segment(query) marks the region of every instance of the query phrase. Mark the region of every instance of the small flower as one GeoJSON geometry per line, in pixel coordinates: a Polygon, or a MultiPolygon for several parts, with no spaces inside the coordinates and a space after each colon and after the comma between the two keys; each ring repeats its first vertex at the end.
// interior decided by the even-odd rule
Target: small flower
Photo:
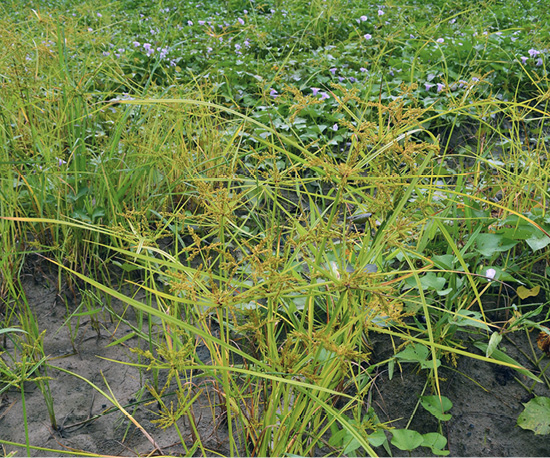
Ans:
{"type": "Polygon", "coordinates": [[[243,25],[245,24],[245,21],[241,18],[240,17],[237,19],[240,24],[243,25]]]}
{"type": "Polygon", "coordinates": [[[204,20],[200,20],[199,19],[198,24],[202,26],[205,25],[206,22],[204,20]]]}
{"type": "Polygon", "coordinates": [[[245,39],[244,43],[245,47],[249,48],[250,47],[250,43],[248,39],[245,39]]]}
{"type": "Polygon", "coordinates": [[[349,79],[351,83],[352,82],[353,83],[357,81],[358,80],[354,77],[350,77],[349,79]]]}
{"type": "Polygon", "coordinates": [[[329,70],[334,76],[337,70],[337,68],[332,68],[329,70]]]}
{"type": "Polygon", "coordinates": [[[340,82],[346,81],[345,80],[345,78],[341,76],[338,76],[339,83],[340,82]]]}
{"type": "Polygon", "coordinates": [[[385,14],[383,10],[381,9],[379,9],[378,12],[378,16],[383,16],[385,14]]]}
{"type": "Polygon", "coordinates": [[[475,77],[472,77],[472,81],[475,82],[479,82],[479,78],[475,77]]]}
{"type": "Polygon", "coordinates": [[[189,26],[193,26],[193,22],[190,20],[188,20],[187,23],[189,26]]]}
{"type": "Polygon", "coordinates": [[[102,54],[104,55],[102,56],[109,56],[110,54],[110,52],[106,51],[105,50],[102,54]]]}
{"type": "Polygon", "coordinates": [[[361,67],[360,70],[360,72],[365,73],[363,72],[367,72],[367,69],[365,67],[361,67]]]}
{"type": "Polygon", "coordinates": [[[429,91],[433,86],[434,88],[434,84],[426,83],[424,83],[426,91],[429,91]]]}
{"type": "Polygon", "coordinates": [[[367,34],[364,35],[364,37],[366,40],[370,40],[372,39],[372,35],[367,33],[367,34]]]}
{"type": "Polygon", "coordinates": [[[145,43],[144,42],[143,47],[146,51],[149,51],[150,50],[152,45],[149,43],[145,43]]]}
{"type": "Polygon", "coordinates": [[[239,44],[235,44],[234,46],[236,50],[240,50],[241,49],[241,45],[239,44]]]}
{"type": "Polygon", "coordinates": [[[138,47],[141,46],[140,42],[136,41],[132,41],[134,42],[132,43],[134,47],[138,47]]]}
{"type": "Polygon", "coordinates": [[[437,83],[437,91],[438,93],[444,90],[446,86],[445,84],[441,83],[437,83]]]}
{"type": "Polygon", "coordinates": [[[66,161],[61,158],[56,158],[58,161],[58,166],[61,167],[62,165],[67,163],[66,161]]]}
{"type": "Polygon", "coordinates": [[[101,18],[102,16],[102,14],[98,12],[97,15],[97,17],[101,18]]]}
{"type": "Polygon", "coordinates": [[[337,123],[335,123],[332,127],[333,132],[334,131],[337,131],[338,129],[339,128],[337,123]]]}
{"type": "Polygon", "coordinates": [[[456,22],[456,18],[454,18],[448,22],[450,23],[448,24],[454,24],[456,22]]]}
{"type": "Polygon", "coordinates": [[[320,100],[324,100],[330,98],[330,96],[325,92],[323,92],[322,91],[320,100]]]}
{"type": "Polygon", "coordinates": [[[490,268],[486,270],[485,276],[489,281],[493,280],[496,274],[496,270],[492,268],[490,268]]]}
{"type": "Polygon", "coordinates": [[[540,55],[540,51],[536,50],[532,48],[528,51],[528,52],[531,57],[536,57],[539,53],[540,55]]]}
{"type": "Polygon", "coordinates": [[[93,32],[93,29],[90,27],[88,27],[87,31],[88,29],[88,32],[93,32]]]}
{"type": "Polygon", "coordinates": [[[246,10],[243,10],[243,12],[245,15],[248,14],[248,10],[244,9],[246,10]]]}
{"type": "Polygon", "coordinates": [[[365,15],[364,15],[360,17],[361,22],[364,22],[368,20],[368,17],[365,15]]]}
{"type": "Polygon", "coordinates": [[[312,95],[315,96],[317,95],[320,89],[315,87],[313,87],[311,88],[312,92],[312,95]]]}
{"type": "Polygon", "coordinates": [[[521,56],[520,58],[522,62],[522,64],[525,64],[527,62],[528,58],[529,57],[521,56]]]}
{"type": "Polygon", "coordinates": [[[542,66],[543,64],[543,60],[542,58],[538,58],[536,61],[536,66],[542,66]]]}
{"type": "Polygon", "coordinates": [[[444,38],[439,38],[435,41],[438,43],[444,43],[444,38]]]}
{"type": "Polygon", "coordinates": [[[272,88],[270,92],[270,96],[274,98],[278,97],[278,91],[276,91],[276,90],[272,88]]]}

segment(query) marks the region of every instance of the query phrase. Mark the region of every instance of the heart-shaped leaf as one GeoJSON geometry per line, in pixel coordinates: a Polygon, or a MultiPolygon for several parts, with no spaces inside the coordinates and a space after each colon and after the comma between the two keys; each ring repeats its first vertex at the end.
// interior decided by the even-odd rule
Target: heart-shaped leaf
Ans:
{"type": "Polygon", "coordinates": [[[519,415],[517,423],[521,428],[531,430],[537,435],[545,435],[550,434],[550,398],[546,397],[535,397],[527,403],[523,404],[525,408],[523,412],[519,415]]]}

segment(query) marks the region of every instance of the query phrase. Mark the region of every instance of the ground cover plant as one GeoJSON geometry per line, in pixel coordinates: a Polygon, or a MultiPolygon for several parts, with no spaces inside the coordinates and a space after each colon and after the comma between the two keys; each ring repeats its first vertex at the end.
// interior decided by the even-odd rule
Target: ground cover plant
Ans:
{"type": "MultiPolygon", "coordinates": [[[[2,345],[0,356],[0,441],[6,454],[114,455],[113,447],[68,442],[80,430],[102,424],[116,431],[118,454],[269,456],[449,455],[449,424],[460,401],[444,390],[452,373],[485,390],[484,383],[460,364],[471,361],[499,374],[497,392],[510,380],[524,394],[511,425],[532,443],[529,453],[545,453],[536,440],[550,432],[550,383],[547,375],[550,334],[548,316],[550,221],[548,214],[548,54],[549,11],[542,2],[401,1],[377,3],[351,0],[154,2],[127,0],[112,2],[7,0],[1,4],[0,95],[0,310],[2,345]],[[73,410],[59,415],[61,386],[70,379],[93,392],[89,414],[76,418],[73,410]],[[398,378],[422,384],[399,395],[413,400],[413,408],[389,417],[377,397],[398,378]],[[34,408],[46,413],[48,435],[38,439],[34,408]],[[62,357],[51,352],[61,335],[70,349],[62,357]],[[36,305],[46,290],[54,292],[54,306],[36,305]],[[124,386],[134,391],[123,402],[116,393],[124,386]],[[87,353],[93,338],[100,357],[87,353]],[[102,410],[93,410],[95,396],[103,400],[102,410]],[[14,414],[20,423],[2,427],[14,414]],[[524,339],[520,349],[513,346],[517,335],[524,339]],[[133,432],[146,441],[132,444],[133,432]],[[135,378],[115,378],[120,371],[135,378]]],[[[479,449],[470,454],[486,455],[497,449],[479,449]]]]}

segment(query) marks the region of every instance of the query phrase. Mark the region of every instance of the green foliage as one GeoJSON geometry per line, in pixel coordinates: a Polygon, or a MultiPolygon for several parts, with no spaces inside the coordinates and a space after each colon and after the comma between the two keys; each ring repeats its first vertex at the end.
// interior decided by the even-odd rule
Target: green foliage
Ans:
{"type": "Polygon", "coordinates": [[[518,422],[517,423],[521,428],[531,430],[537,435],[545,435],[550,434],[550,398],[538,396],[529,401],[528,403],[523,404],[525,408],[518,418],[518,422]]]}
{"type": "MultiPolygon", "coordinates": [[[[23,378],[37,382],[54,417],[47,378],[31,378],[45,363],[39,330],[29,308],[21,315],[11,305],[23,295],[18,280],[26,255],[37,252],[58,269],[58,282],[82,289],[82,304],[67,313],[69,335],[76,340],[84,315],[98,328],[103,318],[128,323],[140,341],[134,364],[152,376],[147,388],[158,404],[158,427],[174,428],[187,454],[207,454],[191,407],[207,396],[193,384],[196,372],[217,396],[216,405],[228,423],[231,455],[316,455],[327,442],[334,454],[376,454],[376,446],[409,451],[422,446],[445,456],[446,439],[437,432],[423,434],[382,424],[372,408],[365,410],[375,368],[387,365],[390,376],[404,363],[412,363],[426,374],[432,394],[420,396],[419,403],[440,421],[449,421],[452,402],[441,394],[438,371],[462,356],[513,368],[536,382],[548,381],[509,357],[500,345],[503,335],[521,328],[541,327],[541,310],[513,303],[511,319],[492,323],[487,297],[505,291],[520,302],[550,291],[549,272],[535,275],[533,265],[547,260],[550,235],[547,152],[548,85],[546,44],[538,38],[548,34],[548,12],[539,4],[521,5],[525,20],[516,18],[521,2],[432,2],[419,8],[414,0],[383,4],[359,1],[210,1],[195,5],[172,0],[103,2],[53,0],[35,8],[15,0],[2,2],[3,47],[0,52],[2,99],[0,106],[0,297],[7,304],[4,327],[22,324],[35,351],[23,367],[18,355],[0,368],[11,385],[21,387],[23,378]],[[386,333],[396,340],[395,354],[382,364],[370,361],[371,333],[386,333]],[[136,312],[136,323],[108,307],[109,297],[119,298],[136,312]],[[191,427],[195,443],[186,444],[177,422],[184,417],[191,427]],[[128,279],[144,297],[143,301],[121,292],[128,279]],[[208,365],[198,358],[199,344],[206,347],[213,359],[208,365]],[[465,336],[473,338],[482,355],[465,350],[465,336]],[[177,393],[174,405],[162,397],[171,388],[177,393]],[[165,387],[158,382],[161,371],[167,374],[165,387]],[[121,271],[114,281],[113,267],[121,271]]],[[[91,384],[131,421],[131,416],[112,396],[91,384]]],[[[122,345],[130,338],[117,336],[110,345],[122,345]]]]}

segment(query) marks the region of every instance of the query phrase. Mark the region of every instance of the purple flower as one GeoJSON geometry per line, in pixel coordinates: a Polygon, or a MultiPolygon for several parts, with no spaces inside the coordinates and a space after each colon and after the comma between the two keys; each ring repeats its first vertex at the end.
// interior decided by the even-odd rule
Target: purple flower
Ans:
{"type": "Polygon", "coordinates": [[[311,88],[312,92],[312,95],[315,96],[317,95],[320,89],[315,87],[313,87],[311,88]]]}
{"type": "Polygon", "coordinates": [[[340,76],[338,78],[339,82],[342,82],[346,79],[344,77],[340,76]]]}
{"type": "Polygon", "coordinates": [[[234,46],[236,50],[240,50],[241,49],[241,45],[239,44],[235,44],[235,46],[234,46]]]}
{"type": "Polygon", "coordinates": [[[446,86],[445,84],[441,83],[437,83],[437,91],[438,93],[444,90],[446,86]]]}
{"type": "Polygon", "coordinates": [[[187,22],[189,26],[193,26],[193,22],[190,20],[187,21],[187,22]]]}
{"type": "Polygon", "coordinates": [[[429,91],[433,86],[434,88],[434,84],[426,83],[424,84],[425,86],[426,91],[429,91]]]}
{"type": "Polygon", "coordinates": [[[529,57],[521,56],[522,65],[523,64],[525,64],[527,62],[528,58],[529,57]]]}
{"type": "Polygon", "coordinates": [[[337,68],[332,68],[329,70],[334,76],[337,70],[337,68]]]}
{"type": "Polygon", "coordinates": [[[543,64],[543,60],[542,58],[538,58],[536,61],[536,66],[542,66],[543,64]]]}
{"type": "Polygon", "coordinates": [[[496,274],[496,270],[491,268],[490,268],[486,270],[485,276],[489,281],[493,280],[496,274]]]}
{"type": "Polygon", "coordinates": [[[339,128],[337,123],[335,123],[332,127],[333,132],[334,131],[337,131],[338,129],[339,128]]]}
{"type": "Polygon", "coordinates": [[[150,50],[152,45],[148,43],[144,43],[143,46],[146,51],[149,51],[150,50]]]}
{"type": "Polygon", "coordinates": [[[240,24],[243,25],[245,24],[245,21],[241,18],[240,17],[237,19],[240,24]]]}
{"type": "Polygon", "coordinates": [[[322,91],[320,100],[324,100],[330,98],[330,96],[325,92],[323,92],[322,91]]]}
{"type": "Polygon", "coordinates": [[[276,91],[276,90],[272,88],[270,92],[270,96],[274,98],[278,97],[278,91],[276,91]]]}
{"type": "Polygon", "coordinates": [[[88,29],[88,32],[93,32],[93,29],[90,27],[88,27],[87,31],[88,29]]]}
{"type": "Polygon", "coordinates": [[[206,22],[204,20],[200,20],[199,19],[198,24],[202,26],[205,25],[206,22]]]}
{"type": "Polygon", "coordinates": [[[110,52],[106,51],[105,50],[102,54],[104,55],[102,56],[109,56],[110,54],[110,52]]]}
{"type": "Polygon", "coordinates": [[[134,47],[139,47],[141,45],[140,42],[136,41],[132,41],[134,42],[132,43],[134,47]]]}
{"type": "Polygon", "coordinates": [[[528,54],[532,57],[534,57],[538,55],[539,53],[540,55],[540,51],[536,50],[532,48],[528,51],[528,54]]]}
{"type": "Polygon", "coordinates": [[[378,16],[381,16],[385,14],[383,10],[381,9],[379,9],[378,12],[378,16]]]}
{"type": "Polygon", "coordinates": [[[367,41],[368,40],[372,39],[372,35],[367,33],[367,34],[364,35],[364,37],[367,41]]]}
{"type": "Polygon", "coordinates": [[[102,16],[102,14],[98,12],[97,15],[97,17],[101,18],[102,16]]]}
{"type": "Polygon", "coordinates": [[[357,81],[355,77],[350,77],[349,79],[351,80],[349,81],[353,83],[357,81]]]}
{"type": "Polygon", "coordinates": [[[250,47],[250,43],[248,39],[245,39],[244,43],[245,47],[249,48],[250,47]]]}
{"type": "Polygon", "coordinates": [[[435,41],[439,43],[444,43],[444,39],[443,38],[439,38],[435,41]]]}
{"type": "Polygon", "coordinates": [[[476,77],[472,77],[472,81],[474,82],[478,82],[479,80],[480,79],[476,77]]]}
{"type": "Polygon", "coordinates": [[[243,10],[243,12],[245,15],[248,14],[248,10],[244,9],[246,10],[243,10]]]}
{"type": "Polygon", "coordinates": [[[367,72],[367,69],[364,67],[362,67],[361,66],[360,71],[364,73],[365,72],[367,72]]]}
{"type": "Polygon", "coordinates": [[[368,17],[364,15],[360,17],[361,22],[364,22],[368,20],[368,17]]]}
{"type": "Polygon", "coordinates": [[[66,161],[61,158],[56,158],[58,161],[58,166],[61,167],[62,165],[67,163],[66,161]]]}

